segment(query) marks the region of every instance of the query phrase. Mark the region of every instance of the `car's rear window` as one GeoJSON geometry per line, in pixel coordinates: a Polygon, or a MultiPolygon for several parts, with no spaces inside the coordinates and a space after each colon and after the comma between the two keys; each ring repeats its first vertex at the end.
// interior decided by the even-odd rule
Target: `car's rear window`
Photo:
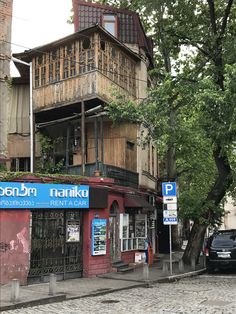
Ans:
{"type": "Polygon", "coordinates": [[[217,235],[214,239],[213,237],[212,246],[215,247],[231,247],[236,245],[236,235],[226,234],[219,234],[221,235],[217,235]]]}

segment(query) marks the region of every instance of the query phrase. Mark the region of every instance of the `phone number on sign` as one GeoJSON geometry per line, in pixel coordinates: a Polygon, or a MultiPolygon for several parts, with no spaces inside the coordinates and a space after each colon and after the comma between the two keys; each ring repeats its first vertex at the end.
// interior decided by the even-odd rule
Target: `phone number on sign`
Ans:
{"type": "Polygon", "coordinates": [[[0,200],[0,206],[18,206],[16,207],[23,206],[34,206],[34,201],[26,200],[11,200],[13,201],[7,200],[0,200]]]}

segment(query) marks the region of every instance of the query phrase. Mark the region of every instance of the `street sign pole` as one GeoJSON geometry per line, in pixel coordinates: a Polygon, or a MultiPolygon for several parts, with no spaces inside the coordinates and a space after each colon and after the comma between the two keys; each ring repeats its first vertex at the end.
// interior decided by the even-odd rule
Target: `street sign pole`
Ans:
{"type": "Polygon", "coordinates": [[[170,275],[172,275],[172,239],[171,235],[172,237],[171,228],[171,223],[169,226],[169,241],[170,255],[170,275]]]}
{"type": "Polygon", "coordinates": [[[174,224],[178,224],[177,206],[177,202],[176,183],[174,182],[163,182],[162,185],[163,205],[163,221],[164,225],[169,225],[169,239],[170,259],[170,275],[174,274],[173,273],[172,256],[172,234],[171,225],[174,224]]]}

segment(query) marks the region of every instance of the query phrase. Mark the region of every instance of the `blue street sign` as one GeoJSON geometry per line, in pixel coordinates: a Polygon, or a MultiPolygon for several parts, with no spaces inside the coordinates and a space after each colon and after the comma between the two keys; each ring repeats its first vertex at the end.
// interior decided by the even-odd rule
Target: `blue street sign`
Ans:
{"type": "Polygon", "coordinates": [[[176,217],[168,217],[170,218],[166,217],[164,218],[163,219],[163,224],[166,225],[171,225],[178,224],[178,218],[176,217]]]}
{"type": "Polygon", "coordinates": [[[162,185],[162,195],[165,196],[176,196],[176,182],[163,182],[162,185]]]}

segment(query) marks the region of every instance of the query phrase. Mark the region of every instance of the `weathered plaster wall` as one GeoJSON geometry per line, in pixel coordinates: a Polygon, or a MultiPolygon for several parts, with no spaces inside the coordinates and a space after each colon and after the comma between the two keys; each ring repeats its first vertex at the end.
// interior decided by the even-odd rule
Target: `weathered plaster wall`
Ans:
{"type": "Polygon", "coordinates": [[[27,277],[29,269],[29,261],[30,243],[29,236],[30,214],[30,210],[0,210],[0,283],[3,284],[8,283],[10,280],[15,278],[20,280],[20,284],[27,284],[27,277]]]}

